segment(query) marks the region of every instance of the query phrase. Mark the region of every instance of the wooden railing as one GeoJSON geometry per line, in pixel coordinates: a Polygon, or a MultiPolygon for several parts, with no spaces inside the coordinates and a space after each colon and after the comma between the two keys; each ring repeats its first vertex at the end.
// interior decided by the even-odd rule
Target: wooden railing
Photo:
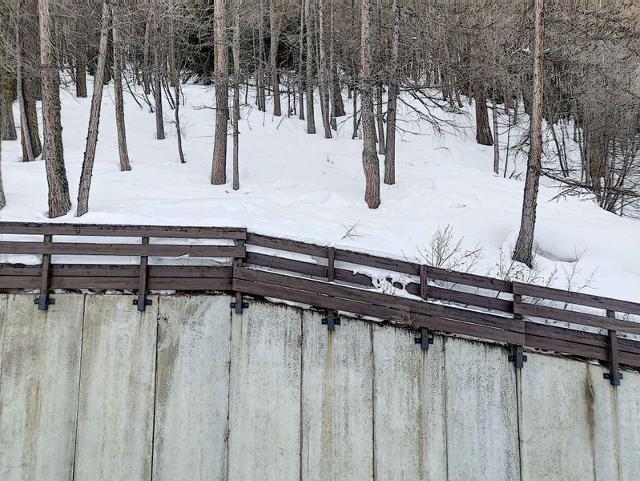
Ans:
{"type": "Polygon", "coordinates": [[[441,331],[511,345],[514,350],[513,360],[520,365],[524,359],[521,348],[540,349],[600,361],[610,366],[609,380],[616,386],[620,381],[619,364],[640,368],[640,322],[634,322],[634,316],[640,316],[640,304],[631,302],[440,269],[412,262],[247,232],[245,228],[231,228],[10,223],[0,223],[0,255],[10,255],[0,266],[0,290],[39,290],[37,302],[40,309],[48,309],[51,291],[56,289],[109,290],[136,291],[138,309],[143,311],[148,303],[147,295],[152,289],[190,292],[215,291],[233,292],[236,296],[236,308],[240,313],[244,304],[242,295],[260,296],[307,304],[318,308],[377,318],[416,329],[427,335],[432,331],[441,331]],[[91,262],[78,264],[78,256],[91,256],[91,262]],[[31,255],[22,263],[17,263],[25,255],[31,255]]]}

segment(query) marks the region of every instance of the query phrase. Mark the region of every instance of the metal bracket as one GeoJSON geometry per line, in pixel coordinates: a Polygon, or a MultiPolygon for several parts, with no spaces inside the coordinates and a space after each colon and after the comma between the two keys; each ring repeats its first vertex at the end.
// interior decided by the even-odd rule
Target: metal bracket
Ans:
{"type": "Polygon", "coordinates": [[[603,378],[609,380],[611,385],[616,387],[621,385],[621,381],[623,378],[623,374],[620,372],[613,372],[611,373],[603,373],[603,378]]]}
{"type": "Polygon", "coordinates": [[[44,311],[48,310],[49,305],[55,305],[55,299],[48,296],[50,295],[46,294],[42,294],[35,298],[34,300],[34,304],[38,306],[38,310],[44,311]]]}
{"type": "Polygon", "coordinates": [[[141,303],[139,299],[134,299],[132,304],[138,306],[138,311],[142,312],[145,310],[146,306],[151,306],[152,304],[152,300],[145,297],[141,303]]]}
{"type": "Polygon", "coordinates": [[[241,293],[236,293],[236,299],[235,301],[230,303],[230,308],[235,309],[235,313],[241,315],[243,312],[243,310],[249,308],[249,302],[243,300],[242,295],[241,293]]]}
{"type": "Polygon", "coordinates": [[[341,325],[341,321],[339,317],[336,312],[332,312],[327,315],[327,317],[322,319],[322,325],[326,325],[329,332],[334,332],[336,327],[341,325]]]}
{"type": "Polygon", "coordinates": [[[430,345],[434,344],[434,339],[429,330],[425,328],[421,328],[419,332],[421,336],[414,338],[416,344],[420,344],[421,350],[426,352],[430,349],[430,345]]]}
{"type": "Polygon", "coordinates": [[[517,369],[521,369],[524,367],[524,363],[527,362],[527,355],[524,354],[522,346],[515,346],[512,354],[508,356],[508,361],[514,364],[517,369]]]}

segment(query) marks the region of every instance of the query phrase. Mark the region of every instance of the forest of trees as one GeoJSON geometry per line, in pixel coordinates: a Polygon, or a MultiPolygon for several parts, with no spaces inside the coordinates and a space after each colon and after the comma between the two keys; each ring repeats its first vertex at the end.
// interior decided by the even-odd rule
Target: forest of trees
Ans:
{"type": "MultiPolygon", "coordinates": [[[[521,230],[513,258],[530,265],[540,176],[548,176],[559,183],[562,195],[588,195],[603,209],[619,215],[637,215],[640,198],[640,8],[629,0],[528,0],[524,1],[492,0],[0,0],[0,157],[3,141],[21,141],[23,161],[45,160],[49,194],[49,217],[66,216],[72,208],[62,140],[60,86],[83,98],[92,92],[90,119],[75,214],[81,216],[90,210],[90,190],[99,129],[101,100],[105,84],[114,84],[120,170],[131,170],[128,154],[124,102],[136,102],[154,111],[157,139],[164,140],[167,109],[177,126],[179,159],[185,163],[180,126],[181,86],[188,81],[215,85],[215,130],[210,182],[215,185],[227,184],[227,161],[231,164],[233,190],[242,187],[238,167],[242,159],[238,121],[246,101],[275,116],[295,116],[306,122],[306,133],[331,138],[345,113],[345,102],[352,102],[356,113],[349,120],[355,142],[361,142],[366,205],[374,210],[381,204],[380,183],[395,184],[396,134],[404,128],[397,114],[399,106],[438,128],[462,110],[466,102],[474,103],[477,143],[494,147],[494,172],[507,178],[512,172],[508,162],[519,152],[527,159],[521,230]],[[528,135],[511,135],[512,128],[527,118],[528,135]],[[20,129],[16,129],[13,104],[18,106],[20,129]],[[37,102],[42,101],[42,125],[38,121],[37,102]],[[315,118],[313,102],[318,102],[320,117],[315,118]],[[509,120],[498,125],[498,115],[509,120]]],[[[6,201],[0,187],[0,207],[6,201]]]]}

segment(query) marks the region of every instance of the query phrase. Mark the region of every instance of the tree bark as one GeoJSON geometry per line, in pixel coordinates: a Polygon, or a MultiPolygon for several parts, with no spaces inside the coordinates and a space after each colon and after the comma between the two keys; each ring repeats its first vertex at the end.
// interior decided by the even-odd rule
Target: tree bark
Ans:
{"type": "Polygon", "coordinates": [[[154,12],[154,43],[155,41],[153,57],[154,58],[153,77],[153,92],[155,108],[156,130],[156,138],[163,141],[166,137],[164,126],[163,104],[162,93],[162,79],[163,71],[161,59],[161,54],[160,41],[162,37],[159,24],[158,22],[157,13],[154,12]]]}
{"type": "Polygon", "coordinates": [[[170,45],[170,64],[171,62],[170,74],[172,78],[171,81],[174,87],[175,102],[174,117],[176,129],[179,159],[182,164],[186,163],[183,149],[181,123],[180,120],[181,93],[180,70],[177,57],[176,44],[176,34],[174,24],[175,20],[171,18],[170,45]]]}
{"type": "Polygon", "coordinates": [[[111,10],[110,0],[103,0],[102,9],[101,34],[96,73],[95,73],[86,146],[82,168],[78,193],[78,201],[76,215],[79,217],[87,213],[89,209],[89,198],[93,168],[97,146],[102,98],[103,92],[105,69],[108,46],[108,42],[111,10]]]}
{"type": "Polygon", "coordinates": [[[11,79],[8,75],[3,78],[1,73],[0,76],[0,122],[2,125],[2,140],[9,141],[13,141],[17,140],[17,133],[13,113],[13,97],[10,86],[11,79]]]}
{"type": "Polygon", "coordinates": [[[396,132],[397,124],[397,109],[398,81],[397,77],[398,73],[399,48],[400,30],[400,12],[398,4],[398,0],[393,0],[392,9],[392,13],[394,21],[391,51],[391,76],[389,84],[387,115],[387,133],[385,157],[385,166],[384,183],[390,185],[395,185],[396,132]]]}
{"type": "Polygon", "coordinates": [[[239,130],[240,108],[240,78],[241,74],[240,55],[240,13],[242,6],[242,0],[235,0],[235,4],[233,28],[232,50],[234,67],[233,88],[233,115],[232,119],[233,129],[233,173],[232,186],[233,190],[239,190],[240,186],[239,175],[239,130]]]}
{"type": "Polygon", "coordinates": [[[492,115],[493,129],[494,139],[493,143],[494,151],[494,162],[493,167],[494,173],[499,174],[500,156],[499,139],[498,122],[498,118],[497,105],[494,97],[492,100],[492,115]]]}
{"type": "Polygon", "coordinates": [[[113,51],[113,71],[115,102],[116,125],[117,127],[120,168],[121,171],[130,171],[131,169],[128,152],[124,106],[122,79],[122,61],[123,57],[122,53],[120,33],[120,8],[116,1],[111,7],[112,29],[113,51]]]}
{"type": "Polygon", "coordinates": [[[329,92],[328,71],[326,63],[325,34],[325,15],[324,0],[318,0],[318,62],[319,84],[321,111],[325,138],[332,138],[329,107],[329,92]]]}
{"type": "Polygon", "coordinates": [[[279,41],[282,25],[283,12],[279,10],[282,6],[276,4],[276,0],[270,0],[270,32],[271,36],[270,47],[270,69],[271,83],[273,91],[274,107],[274,116],[281,116],[281,100],[279,86],[278,63],[278,53],[279,41]]]}
{"type": "Polygon", "coordinates": [[[475,80],[473,83],[473,88],[475,101],[476,123],[476,139],[478,144],[490,146],[493,145],[492,135],[489,123],[487,104],[483,83],[479,80],[475,80]]]}
{"type": "Polygon", "coordinates": [[[49,217],[54,218],[67,214],[71,207],[68,184],[64,160],[59,90],[60,84],[58,69],[54,49],[50,0],[39,0],[40,36],[40,56],[42,68],[42,95],[44,134],[47,150],[45,159],[48,185],[48,193],[49,217]]]}
{"type": "Polygon", "coordinates": [[[521,262],[531,267],[533,259],[533,246],[537,206],[537,200],[541,170],[542,144],[542,111],[544,88],[544,0],[535,0],[534,6],[535,14],[535,54],[533,84],[533,103],[532,116],[531,155],[529,156],[524,190],[522,214],[520,230],[513,256],[514,260],[521,262]]]}
{"type": "Polygon", "coordinates": [[[228,46],[226,32],[226,9],[225,0],[214,0],[214,32],[215,54],[215,69],[214,73],[216,104],[216,118],[214,148],[212,166],[211,183],[215,185],[221,185],[226,183],[227,130],[228,126],[228,67],[227,50],[228,46]]]}
{"type": "Polygon", "coordinates": [[[314,86],[313,53],[313,38],[311,18],[311,11],[310,0],[305,0],[305,6],[306,40],[306,50],[307,54],[306,63],[306,94],[307,98],[306,111],[307,133],[312,134],[316,133],[314,106],[314,86]]]}
{"type": "Polygon", "coordinates": [[[18,0],[18,17],[16,29],[16,57],[17,95],[20,114],[20,125],[23,161],[33,161],[42,154],[42,145],[40,137],[36,104],[36,90],[40,69],[36,67],[37,59],[38,42],[33,34],[33,29],[38,29],[37,25],[31,25],[28,20],[37,4],[31,0],[18,0]]]}
{"type": "Polygon", "coordinates": [[[383,86],[381,82],[375,87],[376,101],[376,113],[377,127],[378,149],[378,153],[382,155],[386,153],[385,134],[384,124],[383,103],[383,86]]]}
{"type": "Polygon", "coordinates": [[[363,138],[363,151],[362,158],[365,177],[365,200],[369,208],[374,209],[380,206],[380,183],[379,160],[376,152],[375,125],[373,103],[373,88],[371,76],[371,45],[372,9],[371,0],[361,0],[361,59],[360,86],[363,138]]]}
{"type": "Polygon", "coordinates": [[[305,21],[304,17],[305,7],[305,0],[300,0],[300,21],[299,44],[299,53],[298,76],[298,87],[299,95],[298,99],[299,103],[299,120],[305,120],[304,103],[304,78],[303,74],[304,68],[304,35],[305,21]]]}

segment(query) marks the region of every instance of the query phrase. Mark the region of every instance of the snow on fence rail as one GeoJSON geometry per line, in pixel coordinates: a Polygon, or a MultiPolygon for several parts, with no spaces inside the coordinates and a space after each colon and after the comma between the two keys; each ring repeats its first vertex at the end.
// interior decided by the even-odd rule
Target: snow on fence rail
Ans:
{"type": "Polygon", "coordinates": [[[237,308],[242,309],[242,295],[260,296],[307,304],[324,309],[383,319],[421,331],[440,331],[513,345],[515,363],[523,362],[522,348],[542,349],[599,361],[610,366],[609,380],[616,386],[620,381],[619,364],[640,368],[640,324],[628,319],[640,314],[640,304],[619,300],[440,269],[412,262],[247,232],[244,228],[11,223],[0,223],[0,254],[7,258],[0,265],[0,290],[35,289],[41,291],[36,301],[40,309],[47,309],[51,289],[136,290],[138,310],[145,310],[149,290],[166,290],[188,292],[217,291],[236,292],[237,308]],[[97,256],[108,259],[108,263],[77,263],[79,256],[97,256]],[[202,259],[201,265],[180,265],[194,258],[202,259]],[[24,264],[15,261],[26,255],[30,256],[24,264]]]}

